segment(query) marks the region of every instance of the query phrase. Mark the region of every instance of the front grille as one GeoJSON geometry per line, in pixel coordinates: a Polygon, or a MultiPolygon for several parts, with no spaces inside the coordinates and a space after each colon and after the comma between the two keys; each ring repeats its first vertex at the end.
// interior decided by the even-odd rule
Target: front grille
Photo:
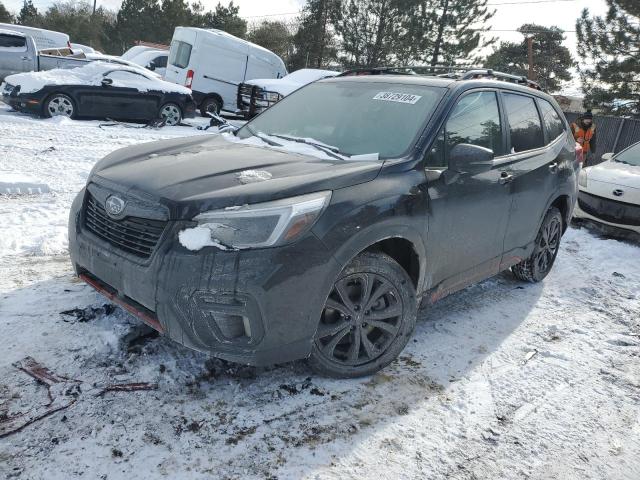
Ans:
{"type": "Polygon", "coordinates": [[[120,220],[115,220],[108,216],[104,207],[88,192],[84,214],[84,225],[90,232],[121,250],[142,258],[148,258],[153,252],[164,230],[166,222],[162,221],[135,217],[126,217],[120,220]]]}
{"type": "Polygon", "coordinates": [[[583,192],[579,192],[578,201],[579,207],[585,212],[604,221],[623,225],[636,226],[640,226],[640,206],[609,199],[593,195],[583,192]]]}

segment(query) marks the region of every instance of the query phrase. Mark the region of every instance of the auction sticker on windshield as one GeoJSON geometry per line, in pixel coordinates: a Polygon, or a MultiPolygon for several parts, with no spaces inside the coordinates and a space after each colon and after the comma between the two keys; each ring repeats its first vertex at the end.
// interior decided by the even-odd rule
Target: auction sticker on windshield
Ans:
{"type": "Polygon", "coordinates": [[[384,92],[379,92],[372,98],[375,100],[379,100],[410,104],[416,104],[422,97],[422,96],[404,93],[384,92]]]}

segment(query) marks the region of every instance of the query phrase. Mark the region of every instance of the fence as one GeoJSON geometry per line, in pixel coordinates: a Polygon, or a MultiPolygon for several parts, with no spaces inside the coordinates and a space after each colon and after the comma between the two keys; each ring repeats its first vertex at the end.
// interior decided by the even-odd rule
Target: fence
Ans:
{"type": "MultiPolygon", "coordinates": [[[[629,146],[640,141],[640,120],[627,118],[608,116],[594,115],[594,122],[596,126],[596,148],[595,157],[591,164],[600,163],[602,154],[612,152],[617,153],[629,146]]],[[[565,112],[565,116],[570,123],[576,120],[580,115],[579,113],[565,112]]]]}

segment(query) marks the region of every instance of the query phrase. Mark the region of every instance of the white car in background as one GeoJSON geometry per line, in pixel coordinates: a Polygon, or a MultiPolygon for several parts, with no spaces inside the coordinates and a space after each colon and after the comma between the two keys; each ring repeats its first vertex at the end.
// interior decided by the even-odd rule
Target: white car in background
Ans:
{"type": "Polygon", "coordinates": [[[605,161],[597,165],[584,168],[579,174],[579,190],[578,201],[574,211],[574,218],[587,220],[609,226],[635,232],[640,234],[640,141],[617,154],[607,153],[602,157],[605,161]]]}
{"type": "Polygon", "coordinates": [[[166,69],[169,54],[169,50],[145,50],[129,59],[129,61],[154,72],[162,77],[164,76],[166,69]]]}

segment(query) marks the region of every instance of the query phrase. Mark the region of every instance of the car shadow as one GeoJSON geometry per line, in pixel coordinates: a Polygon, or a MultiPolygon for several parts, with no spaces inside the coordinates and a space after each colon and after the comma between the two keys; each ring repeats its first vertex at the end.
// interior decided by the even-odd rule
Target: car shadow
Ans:
{"type": "MultiPolygon", "coordinates": [[[[253,458],[248,462],[256,475],[267,478],[279,469],[323,445],[340,441],[343,453],[417,409],[433,396],[446,395],[452,384],[469,375],[518,328],[538,302],[543,286],[520,283],[506,273],[460,291],[421,311],[413,337],[397,361],[374,376],[352,380],[338,380],[316,377],[303,361],[261,369],[224,362],[190,350],[160,336],[120,309],[103,308],[106,300],[72,277],[68,270],[59,278],[39,282],[0,294],[0,316],[12,341],[0,366],[3,389],[22,399],[22,408],[41,397],[31,379],[11,367],[11,363],[29,355],[60,374],[90,384],[110,379],[157,382],[157,392],[117,393],[88,398],[70,408],[63,416],[74,419],[65,426],[79,435],[88,428],[109,424],[109,430],[100,429],[94,438],[86,440],[97,445],[119,445],[126,432],[137,432],[126,446],[131,452],[145,452],[159,458],[170,454],[167,447],[187,438],[191,447],[230,453],[224,466],[213,456],[206,467],[246,467],[247,459],[233,456],[230,451],[251,449],[253,458]],[[93,311],[94,315],[59,314],[74,309],[93,311]]],[[[59,420],[52,416],[14,436],[58,437],[59,420]]],[[[36,454],[51,459],[64,442],[36,454]]],[[[145,462],[140,454],[131,453],[130,468],[145,462]]],[[[176,460],[176,469],[189,464],[189,456],[176,460]]],[[[313,463],[301,464],[300,476],[313,469],[313,463]]]]}

